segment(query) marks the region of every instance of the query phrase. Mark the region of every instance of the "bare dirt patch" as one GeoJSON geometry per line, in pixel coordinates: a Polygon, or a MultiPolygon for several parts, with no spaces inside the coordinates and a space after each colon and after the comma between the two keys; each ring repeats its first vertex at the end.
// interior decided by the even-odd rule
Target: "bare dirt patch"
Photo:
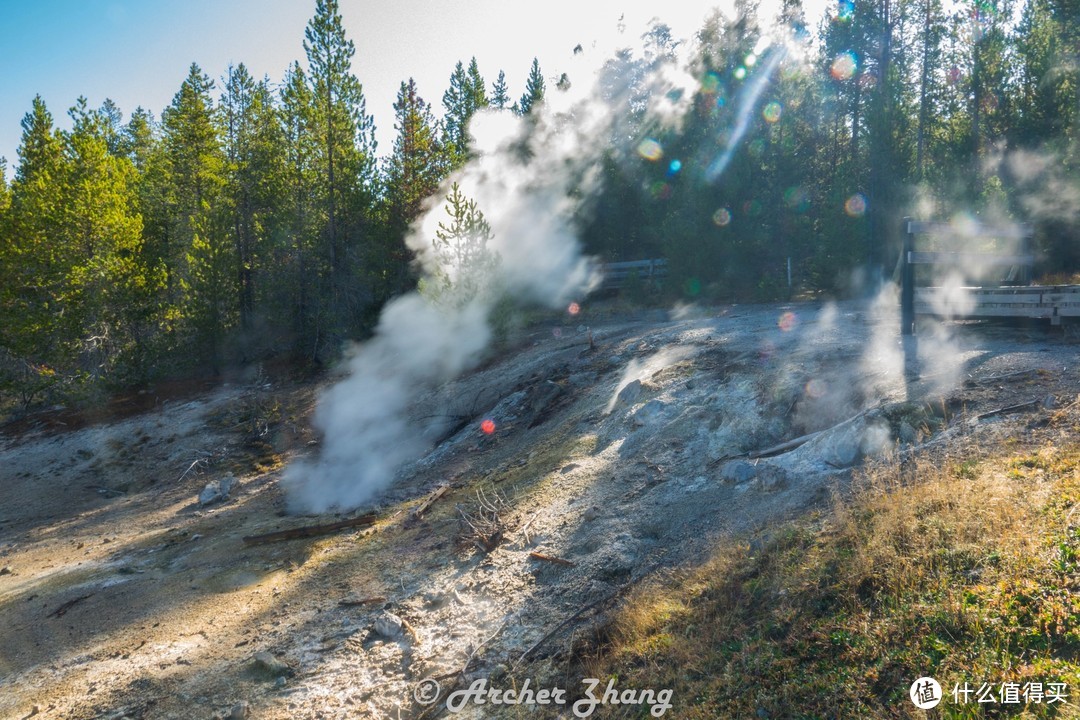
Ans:
{"type": "MultiPolygon", "coordinates": [[[[928,325],[906,363],[890,310],[850,303],[841,305],[747,306],[708,312],[586,318],[592,332],[561,323],[537,327],[479,370],[431,393],[410,410],[417,419],[440,415],[455,419],[430,453],[406,468],[376,506],[337,516],[288,517],[277,479],[291,456],[319,452],[307,422],[317,389],[256,383],[226,387],[120,420],[67,430],[22,427],[0,438],[4,502],[0,515],[0,715],[13,718],[430,717],[443,712],[446,693],[483,677],[496,686],[561,679],[576,636],[599,620],[630,586],[662,570],[702,559],[717,535],[757,537],[773,523],[819,507],[867,455],[900,461],[914,448],[975,436],[995,445],[1021,438],[1080,392],[1075,349],[1060,332],[1038,327],[948,324],[945,335],[928,325]],[[249,538],[284,530],[347,520],[369,511],[377,518],[330,534],[283,540],[249,538]],[[198,494],[230,473],[237,482],[227,498],[200,506],[198,494]],[[438,681],[442,694],[433,706],[419,703],[414,692],[425,678],[438,681]]],[[[465,717],[491,717],[491,706],[466,708],[465,717]]]]}

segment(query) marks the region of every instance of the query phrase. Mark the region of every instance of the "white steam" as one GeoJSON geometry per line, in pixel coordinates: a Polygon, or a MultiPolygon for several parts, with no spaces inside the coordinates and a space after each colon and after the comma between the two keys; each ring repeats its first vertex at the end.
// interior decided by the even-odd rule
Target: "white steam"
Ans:
{"type": "MultiPolygon", "coordinates": [[[[518,299],[559,307],[587,289],[593,278],[574,231],[574,213],[598,190],[600,161],[615,134],[612,130],[631,93],[641,89],[642,76],[635,77],[636,88],[598,67],[588,68],[588,53],[580,53],[567,73],[573,82],[559,90],[550,82],[546,100],[524,119],[504,111],[480,112],[470,127],[478,157],[453,176],[406,239],[426,277],[452,276],[431,246],[438,224],[448,219],[442,203],[450,183],[456,181],[463,195],[475,202],[492,230],[487,247],[499,256],[490,283],[518,299]]],[[[294,510],[313,512],[358,507],[375,499],[393,480],[402,465],[421,456],[444,428],[410,419],[410,408],[421,394],[475,366],[490,340],[489,315],[502,293],[482,292],[468,302],[441,303],[413,292],[386,305],[373,338],[358,349],[348,362],[348,377],[324,393],[314,417],[323,440],[319,458],[291,465],[283,481],[294,510]]],[[[650,63],[644,80],[654,97],[664,98],[658,108],[666,118],[681,116],[692,95],[693,77],[673,70],[675,57],[650,63]]]]}

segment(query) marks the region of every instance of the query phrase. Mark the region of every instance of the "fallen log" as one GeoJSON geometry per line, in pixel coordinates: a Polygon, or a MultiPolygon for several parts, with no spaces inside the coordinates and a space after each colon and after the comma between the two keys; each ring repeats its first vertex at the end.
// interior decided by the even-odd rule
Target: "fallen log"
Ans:
{"type": "Polygon", "coordinates": [[[332,523],[305,526],[253,536],[245,536],[241,539],[246,543],[252,544],[313,537],[331,534],[343,529],[369,527],[379,520],[378,516],[374,512],[357,517],[332,523]]]}
{"type": "Polygon", "coordinates": [[[792,439],[771,447],[761,450],[749,452],[746,456],[751,459],[756,459],[770,457],[788,452],[802,446],[815,437],[825,431],[819,431],[792,439]]]}
{"type": "Polygon", "coordinates": [[[1042,400],[1034,400],[1029,402],[1003,407],[976,415],[975,420],[980,420],[992,417],[1038,409],[1042,404],[1042,400]]]}

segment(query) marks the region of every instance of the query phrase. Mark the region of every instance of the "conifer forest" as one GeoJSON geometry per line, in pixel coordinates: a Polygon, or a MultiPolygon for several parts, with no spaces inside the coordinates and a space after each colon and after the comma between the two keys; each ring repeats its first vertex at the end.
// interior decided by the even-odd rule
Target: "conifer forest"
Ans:
{"type": "MultiPolygon", "coordinates": [[[[0,390],[7,410],[136,387],[160,378],[219,372],[233,365],[275,359],[303,368],[324,367],[339,355],[344,342],[369,335],[386,301],[417,286],[417,274],[404,237],[429,203],[475,153],[468,127],[475,113],[496,110],[528,118],[578,78],[561,72],[558,59],[535,59],[523,88],[509,88],[503,69],[483,69],[467,57],[449,69],[446,88],[425,88],[404,77],[394,107],[394,147],[378,148],[364,93],[364,61],[344,31],[337,0],[319,0],[303,37],[305,54],[280,78],[254,78],[242,62],[215,79],[194,63],[167,108],[127,108],[77,99],[69,109],[47,107],[39,96],[25,112],[18,157],[0,166],[0,390]],[[57,129],[57,112],[70,115],[70,129],[57,129]]],[[[636,289],[658,301],[743,302],[852,294],[894,273],[903,216],[1032,223],[1039,274],[1080,270],[1080,7],[1075,0],[841,0],[816,27],[808,25],[799,0],[786,0],[780,18],[760,17],[754,4],[742,0],[732,18],[716,12],[690,43],[677,42],[660,21],[603,65],[619,120],[591,196],[576,211],[575,224],[584,252],[602,262],[667,258],[669,273],[662,286],[636,289]],[[676,57],[697,82],[677,122],[659,126],[648,117],[651,69],[676,57]],[[762,41],[781,28],[784,43],[762,41]]]]}

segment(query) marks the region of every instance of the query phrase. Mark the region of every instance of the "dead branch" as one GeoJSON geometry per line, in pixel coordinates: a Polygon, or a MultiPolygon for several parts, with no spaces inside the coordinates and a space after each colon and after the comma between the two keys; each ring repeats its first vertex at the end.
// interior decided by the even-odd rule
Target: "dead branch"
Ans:
{"type": "Polygon", "coordinates": [[[94,593],[90,593],[69,600],[62,604],[46,617],[54,617],[58,618],[63,616],[69,610],[74,606],[80,602],[91,597],[94,593]]]}
{"type": "Polygon", "coordinates": [[[967,387],[972,387],[989,384],[1004,380],[1014,380],[1024,378],[1038,374],[1039,369],[1029,369],[1008,373],[980,378],[970,378],[963,383],[967,387]]]}
{"type": "Polygon", "coordinates": [[[547,555],[536,551],[529,552],[530,557],[535,559],[557,564],[574,567],[575,565],[574,561],[567,560],[559,557],[547,555]]]}
{"type": "Polygon", "coordinates": [[[411,637],[414,643],[418,645],[421,641],[418,633],[413,626],[409,623],[407,619],[402,618],[402,626],[408,633],[411,637]]]}
{"type": "Polygon", "coordinates": [[[541,511],[536,511],[530,519],[524,524],[520,530],[524,537],[525,543],[526,545],[531,544],[531,538],[528,532],[529,528],[539,515],[541,511]]]}
{"type": "Polygon", "coordinates": [[[747,458],[754,459],[770,457],[788,452],[801,446],[820,434],[825,431],[819,431],[792,439],[765,449],[751,452],[747,454],[747,458]]]}
{"type": "Polygon", "coordinates": [[[245,536],[241,539],[246,543],[251,544],[312,537],[330,534],[343,529],[365,527],[372,525],[380,518],[374,513],[369,513],[358,517],[327,524],[305,526],[254,536],[245,536]]]}
{"type": "Polygon", "coordinates": [[[373,596],[354,600],[341,600],[338,602],[338,606],[343,607],[355,607],[373,604],[380,604],[386,602],[387,598],[383,596],[373,596]]]}
{"type": "Polygon", "coordinates": [[[198,458],[190,464],[177,480],[177,484],[178,483],[182,482],[187,475],[191,470],[197,466],[204,465],[208,464],[208,458],[202,457],[203,458],[198,458]]]}
{"type": "Polygon", "coordinates": [[[1042,400],[1034,400],[1029,402],[1003,407],[976,415],[975,420],[980,420],[992,417],[1038,409],[1042,404],[1042,400]]]}

